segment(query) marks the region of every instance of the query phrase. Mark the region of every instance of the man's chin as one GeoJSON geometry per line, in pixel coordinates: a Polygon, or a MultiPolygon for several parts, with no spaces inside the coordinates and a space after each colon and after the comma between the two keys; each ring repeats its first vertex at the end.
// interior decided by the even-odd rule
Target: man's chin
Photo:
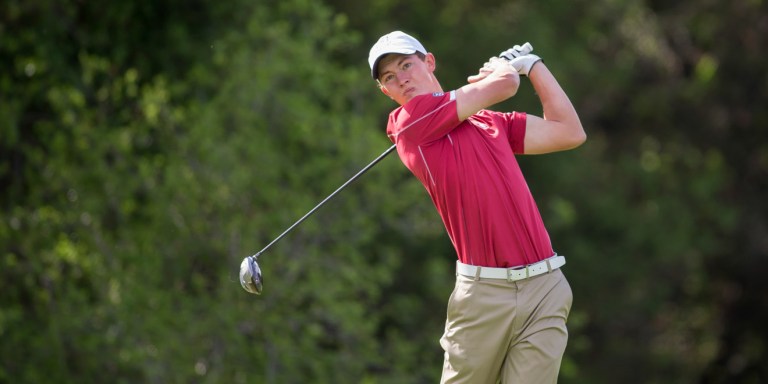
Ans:
{"type": "Polygon", "coordinates": [[[408,102],[414,98],[428,93],[429,92],[423,92],[413,91],[405,94],[403,98],[404,102],[403,104],[407,103],[408,102]]]}

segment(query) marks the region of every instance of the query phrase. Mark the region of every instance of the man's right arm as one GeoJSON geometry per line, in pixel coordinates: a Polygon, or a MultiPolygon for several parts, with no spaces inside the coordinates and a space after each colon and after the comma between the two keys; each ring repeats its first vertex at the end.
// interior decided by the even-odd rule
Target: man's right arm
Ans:
{"type": "Polygon", "coordinates": [[[461,122],[482,109],[487,108],[511,97],[515,95],[518,89],[520,82],[519,74],[509,62],[503,59],[497,58],[491,58],[479,72],[477,75],[468,78],[468,84],[456,90],[456,98],[458,117],[461,122]]]}
{"type": "Polygon", "coordinates": [[[543,117],[527,114],[524,144],[526,154],[539,154],[560,151],[574,148],[582,144],[586,139],[586,135],[576,112],[570,100],[555,78],[538,56],[531,54],[533,48],[528,42],[521,46],[517,45],[512,48],[501,53],[500,57],[506,59],[519,71],[520,75],[529,77],[536,93],[540,99],[543,109],[543,117]]]}

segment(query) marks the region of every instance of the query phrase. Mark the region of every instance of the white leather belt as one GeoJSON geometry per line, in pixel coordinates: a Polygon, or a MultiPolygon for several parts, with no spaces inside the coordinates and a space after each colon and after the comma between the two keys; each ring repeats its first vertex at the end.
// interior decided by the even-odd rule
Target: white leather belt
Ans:
{"type": "Polygon", "coordinates": [[[469,277],[477,279],[481,278],[494,279],[501,279],[509,281],[516,281],[525,279],[550,272],[561,267],[565,264],[565,256],[556,255],[542,261],[522,267],[504,268],[499,268],[475,266],[461,263],[457,260],[457,273],[469,277]]]}

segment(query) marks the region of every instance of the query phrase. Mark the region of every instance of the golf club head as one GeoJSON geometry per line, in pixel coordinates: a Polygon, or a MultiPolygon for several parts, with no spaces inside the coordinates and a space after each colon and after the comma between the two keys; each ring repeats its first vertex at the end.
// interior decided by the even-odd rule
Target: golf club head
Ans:
{"type": "Polygon", "coordinates": [[[242,262],[240,268],[240,281],[241,285],[247,292],[258,295],[262,293],[263,284],[262,283],[262,276],[260,268],[257,263],[257,256],[248,256],[242,262]]]}

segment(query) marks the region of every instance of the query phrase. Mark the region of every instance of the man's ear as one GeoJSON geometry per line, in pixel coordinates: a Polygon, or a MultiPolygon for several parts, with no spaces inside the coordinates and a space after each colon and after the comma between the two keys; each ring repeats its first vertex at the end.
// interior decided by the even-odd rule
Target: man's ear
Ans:
{"type": "Polygon", "coordinates": [[[391,98],[393,98],[392,97],[387,89],[383,85],[379,85],[379,88],[383,94],[384,93],[387,96],[391,98]]]}
{"type": "Polygon", "coordinates": [[[436,68],[436,60],[433,54],[428,52],[425,56],[425,61],[428,67],[428,69],[432,72],[434,72],[436,68]]]}

